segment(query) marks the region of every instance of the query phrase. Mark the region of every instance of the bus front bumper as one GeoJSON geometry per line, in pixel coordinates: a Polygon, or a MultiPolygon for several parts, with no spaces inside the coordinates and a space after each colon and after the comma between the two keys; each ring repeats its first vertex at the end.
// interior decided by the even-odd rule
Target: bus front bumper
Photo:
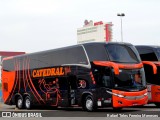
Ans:
{"type": "Polygon", "coordinates": [[[137,106],[141,106],[147,104],[148,100],[147,90],[146,89],[142,91],[130,92],[128,92],[116,90],[112,90],[113,95],[112,96],[112,103],[114,108],[124,107],[137,106]]]}

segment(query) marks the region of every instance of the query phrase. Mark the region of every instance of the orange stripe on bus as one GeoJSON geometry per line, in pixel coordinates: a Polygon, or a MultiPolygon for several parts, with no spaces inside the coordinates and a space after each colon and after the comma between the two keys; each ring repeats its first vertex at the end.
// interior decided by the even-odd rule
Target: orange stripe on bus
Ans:
{"type": "Polygon", "coordinates": [[[25,60],[23,60],[23,77],[24,89],[26,93],[26,82],[25,79],[26,81],[25,76],[25,60]]]}
{"type": "Polygon", "coordinates": [[[119,73],[119,68],[117,64],[113,62],[99,61],[94,61],[92,62],[96,65],[102,66],[113,67],[115,74],[118,75],[119,73]]]}
{"type": "Polygon", "coordinates": [[[157,69],[156,65],[152,62],[148,61],[142,61],[143,64],[146,64],[152,66],[153,70],[153,73],[156,74],[157,73],[157,69]]]}
{"type": "Polygon", "coordinates": [[[124,69],[136,69],[144,67],[143,66],[143,64],[142,63],[136,64],[121,64],[108,61],[109,62],[105,61],[94,61],[92,62],[96,65],[103,66],[112,67],[114,69],[114,73],[117,75],[119,75],[119,68],[124,69]]]}
{"type": "Polygon", "coordinates": [[[119,68],[124,69],[138,69],[143,67],[143,64],[141,63],[137,64],[117,64],[119,68]]]}
{"type": "MultiPolygon", "coordinates": [[[[14,90],[12,92],[9,100],[9,102],[11,101],[14,92],[17,86],[17,83],[18,83],[18,73],[17,73],[17,70],[18,70],[18,65],[17,62],[15,61],[15,64],[14,65],[15,65],[15,78],[14,78],[14,83],[13,84],[14,85],[14,88],[12,87],[11,89],[14,90]],[[14,84],[15,83],[15,85],[14,84]],[[13,88],[13,89],[12,88],[13,88]]],[[[10,83],[8,82],[9,83],[9,87],[11,87],[11,82],[10,83]]],[[[11,92],[11,91],[10,91],[11,92]]]]}
{"type": "Polygon", "coordinates": [[[39,100],[33,91],[30,85],[28,80],[27,69],[27,63],[28,61],[26,59],[26,63],[25,68],[26,66],[25,72],[26,76],[26,80],[28,84],[28,86],[36,99],[39,103],[40,104],[41,104],[39,100]]]}
{"type": "Polygon", "coordinates": [[[156,66],[160,66],[160,62],[159,61],[155,61],[153,62],[156,66]]]}
{"type": "Polygon", "coordinates": [[[36,89],[32,81],[31,77],[29,73],[30,72],[29,69],[30,71],[29,64],[30,60],[28,60],[28,69],[27,67],[28,71],[28,75],[31,85],[34,90],[36,94],[40,99],[41,100],[42,100],[44,104],[45,102],[44,101],[39,94],[36,89]]]}

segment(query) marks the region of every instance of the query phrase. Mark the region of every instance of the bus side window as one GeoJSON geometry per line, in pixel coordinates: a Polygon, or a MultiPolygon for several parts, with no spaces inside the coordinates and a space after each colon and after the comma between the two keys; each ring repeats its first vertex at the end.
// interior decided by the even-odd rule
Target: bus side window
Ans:
{"type": "Polygon", "coordinates": [[[77,77],[74,75],[70,75],[68,78],[70,87],[72,88],[70,89],[75,89],[73,90],[77,89],[77,77]]]}
{"type": "Polygon", "coordinates": [[[95,67],[97,68],[94,68],[93,72],[94,70],[93,74],[94,72],[94,76],[98,86],[101,87],[107,87],[111,88],[112,87],[112,83],[111,70],[110,68],[99,67],[95,67]]]}
{"type": "Polygon", "coordinates": [[[102,82],[103,86],[107,87],[111,87],[112,83],[111,85],[111,77],[109,76],[104,75],[102,78],[102,82]]]}
{"type": "Polygon", "coordinates": [[[102,82],[102,86],[110,88],[112,87],[112,83],[111,70],[110,68],[104,68],[102,71],[101,76],[102,74],[102,79],[101,77],[102,82]]]}
{"type": "Polygon", "coordinates": [[[141,56],[142,61],[158,61],[158,59],[155,52],[154,53],[153,49],[149,49],[137,48],[137,49],[140,54],[140,58],[141,56]]]}

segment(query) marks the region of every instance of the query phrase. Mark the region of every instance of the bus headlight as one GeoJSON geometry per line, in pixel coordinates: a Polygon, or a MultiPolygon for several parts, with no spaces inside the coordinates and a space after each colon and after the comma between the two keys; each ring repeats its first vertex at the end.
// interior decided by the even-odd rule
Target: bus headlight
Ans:
{"type": "Polygon", "coordinates": [[[118,96],[117,94],[118,97],[123,98],[124,96],[119,94],[118,96]]]}
{"type": "Polygon", "coordinates": [[[145,93],[144,96],[147,96],[148,94],[149,93],[145,93]]]}
{"type": "Polygon", "coordinates": [[[112,93],[114,95],[118,97],[123,98],[124,96],[120,94],[112,93]]]}
{"type": "Polygon", "coordinates": [[[107,93],[114,95],[121,98],[124,98],[124,95],[114,93],[106,90],[107,93]]]}

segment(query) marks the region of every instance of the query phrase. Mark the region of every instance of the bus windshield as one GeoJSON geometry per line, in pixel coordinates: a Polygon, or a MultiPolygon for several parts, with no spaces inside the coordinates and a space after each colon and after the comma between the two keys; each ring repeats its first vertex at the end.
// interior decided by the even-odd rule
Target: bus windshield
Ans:
{"type": "Polygon", "coordinates": [[[117,77],[115,74],[114,81],[114,88],[120,89],[131,90],[137,90],[144,89],[146,83],[145,82],[145,76],[143,74],[143,69],[139,70],[123,70],[123,72],[121,72],[117,77]]]}
{"type": "Polygon", "coordinates": [[[114,62],[127,63],[138,63],[139,61],[136,55],[131,48],[128,47],[124,45],[107,45],[107,46],[106,48],[109,54],[109,56],[110,60],[114,62]]]}
{"type": "Polygon", "coordinates": [[[106,67],[105,68],[103,67],[98,67],[98,66],[94,68],[93,71],[96,82],[99,87],[103,87],[113,89],[128,91],[136,91],[140,90],[145,89],[146,84],[145,79],[144,70],[143,68],[139,69],[129,70],[123,70],[125,69],[121,70],[121,71],[119,75],[114,75],[113,72],[114,70],[110,68],[106,67]],[[113,78],[112,76],[113,74],[113,78]]]}

